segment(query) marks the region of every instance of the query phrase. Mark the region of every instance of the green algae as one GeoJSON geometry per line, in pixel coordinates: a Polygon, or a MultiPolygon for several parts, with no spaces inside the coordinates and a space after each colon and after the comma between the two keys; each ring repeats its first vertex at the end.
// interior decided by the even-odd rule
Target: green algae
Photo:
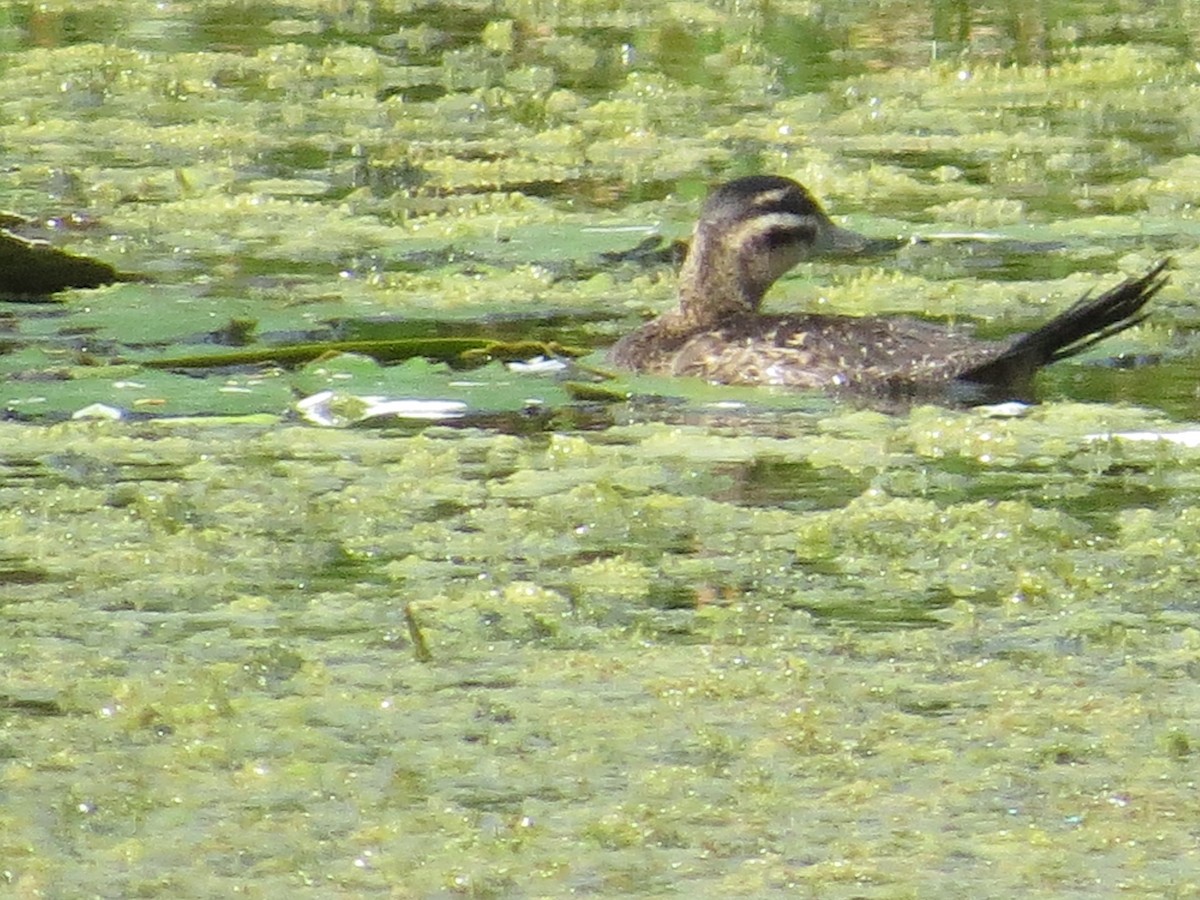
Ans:
{"type": "MultiPolygon", "coordinates": [[[[406,11],[429,19],[403,25],[385,46],[400,42],[441,65],[399,66],[377,47],[271,41],[227,53],[189,47],[169,54],[88,41],[31,49],[12,62],[4,90],[7,139],[37,149],[0,184],[7,196],[41,211],[47,186],[68,203],[85,203],[103,226],[95,239],[81,234],[79,244],[137,269],[201,283],[217,316],[318,325],[326,314],[419,314],[463,318],[557,307],[607,318],[587,339],[605,343],[636,316],[671,304],[671,281],[665,269],[623,278],[595,269],[596,254],[617,249],[630,229],[684,230],[695,206],[628,204],[642,183],[655,193],[701,194],[698,173],[776,168],[798,175],[839,210],[905,208],[908,220],[944,228],[985,227],[1011,240],[1037,240],[1050,233],[1092,240],[1067,250],[1067,270],[1094,273],[1101,256],[1132,272],[1154,255],[1128,252],[1129,244],[1189,228],[1187,160],[1149,164],[1162,150],[1133,127],[1136,116],[1175,108],[1187,128],[1177,95],[1191,84],[1175,53],[1084,46],[1064,55],[1051,72],[1005,67],[987,59],[847,77],[838,93],[773,98],[771,56],[745,44],[744,23],[703,7],[682,7],[645,22],[637,37],[657,54],[680,39],[677,16],[702,26],[711,43],[699,78],[618,65],[602,92],[569,83],[579,64],[559,38],[536,36],[520,18],[479,19],[479,39],[444,49],[435,12],[406,11]],[[392,81],[440,85],[437,97],[377,96],[392,81]],[[105,125],[68,139],[71,107],[82,106],[105,125]],[[1107,214],[1146,205],[1160,220],[1107,214]],[[1096,139],[1095,121],[1117,121],[1109,140],[1096,139]],[[990,187],[1017,187],[1018,198],[988,196],[990,187]],[[528,103],[557,111],[529,119],[528,103]],[[1068,183],[1087,175],[1086,195],[1068,183]],[[62,90],[46,95],[51,71],[62,90]],[[730,148],[757,148],[745,159],[730,148]]],[[[847,280],[807,302],[843,311],[898,311],[995,319],[1021,327],[1005,311],[1014,294],[974,281],[946,282],[948,259],[911,252],[900,262],[915,272],[897,279],[891,266],[854,265],[847,280]]],[[[140,313],[157,291],[73,297],[65,334],[103,322],[110,341],[189,340],[188,331],[160,334],[188,314],[148,320],[140,313]]],[[[1045,286],[1045,253],[1020,257],[1043,281],[1015,284],[1016,292],[1067,299],[1094,285],[1092,277],[1045,286]]],[[[74,412],[41,398],[43,415],[74,412]]],[[[1187,265],[1175,279],[1188,292],[1187,265]]],[[[23,323],[18,338],[37,334],[23,323]]]]}
{"type": "Polygon", "coordinates": [[[0,877],[20,895],[386,894],[417,897],[701,894],[715,896],[1195,895],[1193,763],[1195,743],[1197,451],[1185,443],[1118,436],[1183,431],[1195,416],[1194,365],[1132,370],[1063,364],[1042,381],[1051,402],[1016,420],[924,407],[896,416],[842,409],[825,398],[652,378],[614,381],[606,430],[516,436],[464,427],[334,432],[285,424],[297,392],[463,399],[479,411],[568,406],[573,388],[488,365],[471,379],[421,359],[386,368],[358,355],[196,378],[139,364],[196,355],[246,321],[259,341],[335,339],[334,321],[388,327],[390,318],[482,323],[483,339],[560,339],[545,311],[579,320],[569,343],[602,344],[674,301],[670,265],[597,265],[652,232],[684,236],[708,181],[769,169],[798,176],[854,226],[877,235],[987,228],[987,242],[915,244],[890,259],[809,263],[772,293],[772,306],[967,319],[1005,334],[1170,251],[1177,266],[1149,324],[1121,337],[1116,354],[1183,354],[1195,316],[1194,55],[1176,12],[1131,5],[1164,44],[1123,47],[1131,9],[1056,4],[1021,37],[992,9],[967,36],[913,18],[912,4],[852,5],[567,2],[331,5],[304,0],[279,7],[60,2],[4,9],[0,205],[48,220],[82,207],[96,226],[58,236],[71,249],[160,281],[70,294],[50,311],[5,306],[4,386],[9,413],[47,421],[99,401],[143,413],[147,421],[0,426],[0,660],[0,877]]]}
{"type": "MultiPolygon", "coordinates": [[[[5,555],[42,576],[6,586],[6,804],[5,854],[24,885],[61,883],[61,850],[103,865],[108,888],[214,892],[232,883],[362,891],[403,883],[422,895],[454,885],[523,896],[528,882],[674,885],[680,874],[737,897],[807,886],[813,890],[930,888],[949,869],[956,885],[1002,883],[1038,893],[1121,876],[1142,889],[1187,888],[1187,875],[1169,864],[1185,852],[1191,794],[1175,781],[1197,729],[1188,673],[1200,632],[1190,598],[1195,547],[1195,450],[1177,445],[1091,441],[1089,433],[1160,426],[1162,418],[1132,409],[1051,407],[1016,421],[925,408],[906,420],[852,412],[772,438],[747,428],[678,428],[669,440],[647,425],[532,440],[467,431],[368,436],[308,429],[98,424],[2,427],[5,555]],[[749,506],[737,485],[764,462],[812,467],[860,485],[850,502],[813,511],[802,495],[749,506]],[[1104,512],[1080,519],[1078,494],[1105,494],[1104,512]],[[24,797],[55,798],[41,816],[23,819],[24,797]],[[848,459],[849,435],[876,450],[848,459]],[[1160,495],[1152,506],[1138,489],[1148,478],[1160,495]],[[976,467],[967,483],[956,460],[976,467]]],[[[82,877],[101,892],[98,867],[82,877]]]]}

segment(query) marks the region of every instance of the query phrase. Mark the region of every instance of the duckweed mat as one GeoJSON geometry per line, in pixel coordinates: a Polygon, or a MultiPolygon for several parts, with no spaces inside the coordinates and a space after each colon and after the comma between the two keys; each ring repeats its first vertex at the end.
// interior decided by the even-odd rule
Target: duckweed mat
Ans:
{"type": "Polygon", "coordinates": [[[1198,669],[1196,311],[1195,17],[1189,5],[1050,3],[1022,12],[995,4],[705,3],[158,3],[65,1],[0,7],[0,208],[20,214],[22,234],[140,279],[0,304],[0,881],[17,897],[487,897],[636,896],[993,897],[1196,896],[1198,669]],[[824,398],[655,378],[592,382],[599,352],[570,363],[415,355],[393,364],[343,350],[380,340],[483,349],[522,342],[597,351],[674,301],[673,259],[710,184],[759,170],[798,177],[848,226],[878,238],[921,238],[882,258],[809,261],[771,292],[769,306],[973,322],[987,337],[1016,332],[1166,255],[1176,264],[1148,323],[1044,374],[1041,405],[1020,416],[919,407],[896,415],[844,408],[824,398]],[[352,422],[377,399],[454,417],[352,422]],[[329,429],[302,424],[300,400],[324,395],[329,429]],[[302,361],[271,358],[274,347],[323,348],[302,361]]]}

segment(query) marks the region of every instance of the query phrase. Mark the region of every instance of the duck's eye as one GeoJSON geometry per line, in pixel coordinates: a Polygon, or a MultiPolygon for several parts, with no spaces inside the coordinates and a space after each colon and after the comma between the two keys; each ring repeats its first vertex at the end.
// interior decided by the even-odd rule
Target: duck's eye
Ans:
{"type": "Polygon", "coordinates": [[[771,249],[802,244],[811,244],[815,241],[817,234],[817,228],[810,222],[798,222],[789,226],[776,225],[766,230],[762,238],[771,249]]]}

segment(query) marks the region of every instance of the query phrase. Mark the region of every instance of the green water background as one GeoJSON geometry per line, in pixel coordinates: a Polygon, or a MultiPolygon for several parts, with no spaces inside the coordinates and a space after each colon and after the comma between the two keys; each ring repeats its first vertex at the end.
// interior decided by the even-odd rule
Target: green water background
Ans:
{"type": "Polygon", "coordinates": [[[1191,3],[913,4],[513,2],[502,3],[6,4],[0,12],[0,205],[32,216],[55,242],[155,280],[63,295],[56,304],[0,303],[6,421],[0,432],[0,882],[16,896],[471,896],[1196,896],[1199,450],[1108,434],[1188,431],[1197,415],[1194,366],[1198,5],[1191,3]],[[754,170],[793,174],[824,198],[842,223],[874,235],[970,233],[976,237],[913,245],[886,259],[807,263],[772,292],[773,306],[975,320],[986,334],[1025,328],[1089,290],[1170,254],[1176,267],[1149,323],[1043,378],[1044,404],[1019,420],[924,407],[894,417],[794,395],[646,381],[631,388],[670,399],[583,407],[554,380],[490,365],[465,373],[422,361],[387,368],[358,358],[200,375],[144,369],[141,361],[208,347],[232,320],[253,321],[261,338],[329,338],[376,328],[560,339],[598,347],[673,301],[671,267],[596,262],[652,233],[683,237],[709,183],[754,170]],[[369,431],[313,429],[289,418],[294,397],[332,386],[358,394],[465,399],[485,428],[407,423],[369,431]],[[62,420],[96,401],[128,411],[125,422],[62,420]]]}

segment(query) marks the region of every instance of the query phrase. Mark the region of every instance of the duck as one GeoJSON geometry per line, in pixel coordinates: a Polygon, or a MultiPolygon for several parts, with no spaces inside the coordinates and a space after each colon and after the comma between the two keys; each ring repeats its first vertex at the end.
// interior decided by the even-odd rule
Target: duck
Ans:
{"type": "Polygon", "coordinates": [[[614,367],[638,373],[700,377],[712,383],[779,386],[896,401],[924,401],[973,404],[1031,400],[1036,371],[1054,362],[1080,354],[1100,342],[1145,320],[1144,305],[1166,285],[1168,260],[1160,260],[1141,276],[1127,279],[1095,297],[1088,294],[1032,332],[999,341],[978,339],[961,326],[945,326],[904,316],[856,316],[829,314],[764,314],[763,297],[776,280],[802,260],[820,252],[853,253],[863,249],[870,239],[835,225],[809,190],[791,178],[774,175],[754,175],[729,181],[712,192],[704,204],[679,275],[677,305],[621,338],[609,349],[608,360],[614,367]]]}

